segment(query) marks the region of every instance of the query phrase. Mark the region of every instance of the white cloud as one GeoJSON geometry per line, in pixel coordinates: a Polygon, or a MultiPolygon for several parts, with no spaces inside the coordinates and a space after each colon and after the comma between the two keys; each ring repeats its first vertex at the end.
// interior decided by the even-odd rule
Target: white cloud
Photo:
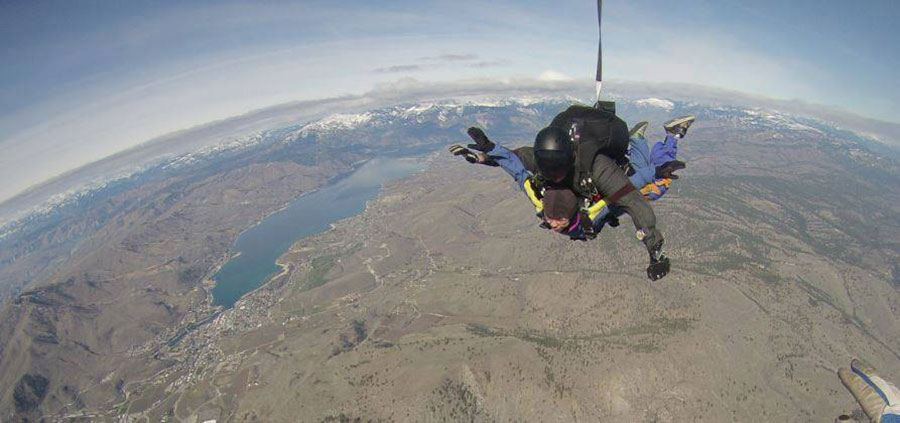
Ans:
{"type": "Polygon", "coordinates": [[[826,70],[794,58],[776,58],[766,54],[755,46],[721,33],[710,32],[704,29],[681,29],[674,31],[665,27],[661,29],[642,28],[641,37],[632,42],[628,36],[622,35],[630,43],[609,50],[604,61],[606,67],[604,75],[612,79],[620,79],[681,82],[730,88],[780,98],[809,98],[820,95],[819,83],[830,79],[826,70]],[[648,39],[657,42],[643,44],[648,39]]]}
{"type": "Polygon", "coordinates": [[[569,81],[573,80],[573,78],[561,72],[554,70],[545,70],[539,74],[538,79],[541,81],[549,81],[554,82],[565,81],[569,81]]]}
{"type": "MultiPolygon", "coordinates": [[[[272,50],[249,49],[200,59],[193,58],[184,63],[169,63],[145,70],[146,75],[120,76],[118,81],[101,81],[24,110],[0,118],[0,148],[6,152],[0,156],[0,202],[28,187],[69,170],[167,133],[284,102],[365,93],[379,83],[395,80],[396,74],[372,72],[376,69],[412,63],[418,58],[446,54],[455,54],[494,58],[513,64],[518,54],[514,45],[507,46],[501,57],[490,51],[505,40],[480,41],[456,37],[395,36],[326,42],[272,50]],[[23,121],[39,122],[26,128],[15,125],[23,121]],[[472,53],[457,53],[471,48],[472,53]]],[[[425,82],[500,75],[510,72],[506,66],[472,67],[470,61],[461,60],[423,68],[415,74],[425,82]]]]}

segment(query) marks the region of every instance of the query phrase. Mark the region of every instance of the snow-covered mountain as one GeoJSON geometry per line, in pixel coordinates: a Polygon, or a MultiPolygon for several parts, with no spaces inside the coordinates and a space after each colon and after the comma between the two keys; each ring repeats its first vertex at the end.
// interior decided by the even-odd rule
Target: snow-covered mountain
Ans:
{"type": "MultiPolygon", "coordinates": [[[[134,183],[150,172],[169,172],[182,171],[195,165],[234,157],[251,150],[275,143],[291,144],[314,139],[318,141],[339,139],[355,132],[370,132],[413,125],[423,125],[438,128],[484,124],[476,116],[489,112],[524,116],[531,119],[560,110],[570,103],[586,101],[570,96],[519,96],[509,97],[447,100],[395,105],[356,113],[334,113],[318,119],[286,127],[262,131],[249,136],[203,147],[195,151],[170,157],[163,157],[159,161],[98,178],[66,191],[56,193],[40,204],[11,216],[0,217],[0,240],[14,233],[27,224],[71,206],[102,197],[104,191],[121,184],[134,183]]],[[[733,122],[736,127],[753,128],[769,128],[773,133],[773,140],[779,138],[778,132],[800,131],[819,136],[824,140],[853,142],[852,148],[863,154],[866,145],[875,144],[877,140],[869,136],[848,131],[830,122],[763,109],[706,105],[694,102],[655,97],[639,98],[616,97],[619,114],[629,121],[659,115],[659,120],[687,113],[699,114],[701,122],[704,116],[733,122]]]]}

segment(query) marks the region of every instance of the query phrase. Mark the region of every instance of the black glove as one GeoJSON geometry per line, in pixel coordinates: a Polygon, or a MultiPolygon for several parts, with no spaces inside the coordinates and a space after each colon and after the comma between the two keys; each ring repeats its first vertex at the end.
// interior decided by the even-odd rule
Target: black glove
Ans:
{"type": "Polygon", "coordinates": [[[655,259],[651,257],[651,262],[647,269],[647,273],[648,277],[651,281],[655,281],[660,279],[666,276],[670,269],[670,261],[665,255],[661,254],[655,259]]]}
{"type": "Polygon", "coordinates": [[[475,164],[483,164],[489,166],[495,167],[500,165],[491,156],[483,155],[483,157],[479,157],[480,155],[460,145],[453,145],[449,147],[449,151],[456,156],[461,156],[470,163],[475,164]]]}
{"type": "Polygon", "coordinates": [[[648,277],[651,281],[655,281],[665,277],[670,269],[670,261],[662,252],[662,248],[664,239],[660,231],[654,227],[642,229],[638,231],[637,236],[646,245],[649,255],[650,263],[647,269],[647,273],[648,277]]]}
{"type": "Polygon", "coordinates": [[[684,162],[676,160],[668,162],[661,166],[656,168],[655,177],[658,179],[664,178],[679,179],[678,175],[675,175],[674,172],[681,169],[684,169],[686,166],[684,162]]]}
{"type": "Polygon", "coordinates": [[[477,155],[466,148],[459,145],[453,145],[449,147],[449,151],[456,156],[462,156],[467,161],[474,164],[479,162],[477,155]]]}
{"type": "Polygon", "coordinates": [[[470,127],[467,131],[468,135],[475,141],[475,144],[469,144],[468,148],[487,153],[494,149],[495,145],[494,143],[490,141],[481,129],[476,127],[470,127]]]}

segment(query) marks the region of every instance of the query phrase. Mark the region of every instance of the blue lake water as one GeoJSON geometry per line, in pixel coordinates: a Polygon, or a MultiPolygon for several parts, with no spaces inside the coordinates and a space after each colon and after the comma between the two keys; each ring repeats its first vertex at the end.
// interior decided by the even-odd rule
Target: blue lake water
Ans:
{"type": "Polygon", "coordinates": [[[315,192],[297,198],[284,209],[267,217],[258,224],[244,231],[236,240],[234,251],[241,254],[226,263],[214,276],[216,285],[212,292],[214,299],[213,305],[219,305],[230,309],[241,296],[256,289],[281,270],[275,263],[278,258],[300,239],[326,231],[336,221],[356,215],[363,211],[367,202],[379,193],[383,184],[408,176],[425,167],[421,160],[376,158],[368,162],[348,176],[315,192]]]}

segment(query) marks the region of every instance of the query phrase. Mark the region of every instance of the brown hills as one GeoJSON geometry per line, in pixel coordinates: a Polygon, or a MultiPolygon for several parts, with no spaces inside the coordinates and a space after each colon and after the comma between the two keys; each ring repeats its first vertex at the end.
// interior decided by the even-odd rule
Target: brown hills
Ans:
{"type": "Polygon", "coordinates": [[[280,259],[286,271],[208,324],[175,338],[185,324],[210,316],[199,281],[222,255],[241,228],[278,206],[276,198],[289,198],[315,185],[294,165],[248,168],[220,179],[193,182],[177,200],[127,215],[120,222],[132,231],[108,233],[117,240],[66,266],[63,282],[25,294],[3,315],[0,383],[9,387],[0,399],[4,419],[120,421],[400,422],[615,421],[826,421],[857,408],[834,374],[852,356],[862,357],[896,380],[900,375],[900,288],[896,282],[900,213],[897,165],[831,135],[802,130],[784,131],[712,114],[702,117],[681,148],[688,165],[672,193],[656,204],[674,271],[661,282],[650,283],[643,274],[647,259],[628,222],[584,244],[539,229],[531,209],[501,170],[470,165],[440,153],[429,171],[391,186],[360,215],[340,222],[333,231],[301,241],[280,259]],[[256,202],[251,211],[234,213],[235,198],[256,202]],[[92,269],[119,269],[99,274],[92,269]]]}

